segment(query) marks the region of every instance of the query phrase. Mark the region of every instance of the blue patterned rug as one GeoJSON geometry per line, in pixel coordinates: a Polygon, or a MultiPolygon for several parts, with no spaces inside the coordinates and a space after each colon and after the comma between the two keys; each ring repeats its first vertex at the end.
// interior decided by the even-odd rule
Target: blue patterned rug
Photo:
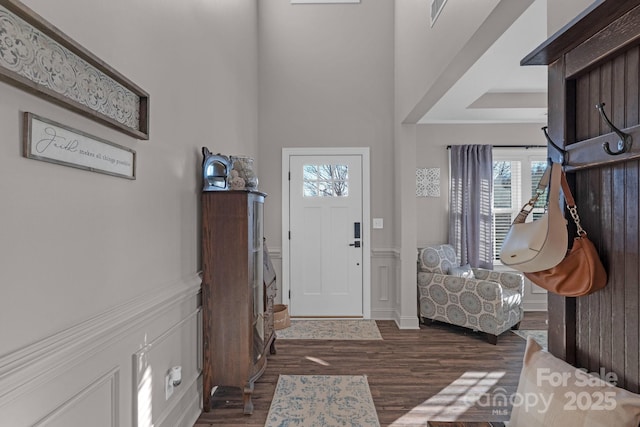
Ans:
{"type": "Polygon", "coordinates": [[[280,375],[266,421],[265,427],[290,427],[294,426],[317,427],[349,426],[354,427],[376,427],[380,426],[366,376],[312,376],[280,375]]]}
{"type": "Polygon", "coordinates": [[[383,340],[376,323],[375,320],[349,319],[339,320],[330,319],[320,320],[292,319],[290,327],[276,331],[277,339],[312,339],[335,340],[383,340]]]}

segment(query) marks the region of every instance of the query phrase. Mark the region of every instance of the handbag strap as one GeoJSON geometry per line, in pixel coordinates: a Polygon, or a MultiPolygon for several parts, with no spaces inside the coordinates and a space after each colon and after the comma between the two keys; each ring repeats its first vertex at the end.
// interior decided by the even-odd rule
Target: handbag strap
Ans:
{"type": "Polygon", "coordinates": [[[576,204],[569,186],[567,180],[565,173],[563,169],[561,179],[561,185],[564,196],[567,203],[567,207],[577,228],[577,233],[579,237],[587,236],[587,232],[581,226],[576,204]]]}
{"type": "MultiPolygon", "coordinates": [[[[536,193],[523,207],[514,220],[512,224],[520,223],[524,223],[529,214],[533,209],[535,204],[539,198],[544,192],[548,185],[551,179],[551,172],[554,164],[552,163],[545,171],[540,180],[536,189],[536,193]]],[[[579,237],[587,236],[587,232],[582,228],[575,201],[567,181],[565,172],[560,167],[561,177],[560,182],[564,197],[566,201],[568,209],[577,228],[577,233],[579,237]]],[[[556,198],[552,197],[553,201],[556,198]]]]}
{"type": "Polygon", "coordinates": [[[513,222],[514,224],[519,223],[524,223],[529,214],[533,209],[539,198],[545,191],[548,186],[551,179],[551,175],[553,164],[554,163],[550,163],[547,167],[540,179],[534,195],[532,197],[523,207],[516,217],[513,222]]]}

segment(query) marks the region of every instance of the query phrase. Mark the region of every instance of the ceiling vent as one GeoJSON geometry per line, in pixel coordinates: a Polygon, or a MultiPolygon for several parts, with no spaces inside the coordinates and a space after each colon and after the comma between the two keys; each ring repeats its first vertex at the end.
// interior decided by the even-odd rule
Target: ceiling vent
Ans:
{"type": "Polygon", "coordinates": [[[431,0],[430,14],[431,18],[431,27],[433,27],[437,19],[444,7],[447,1],[448,0],[431,0]]]}

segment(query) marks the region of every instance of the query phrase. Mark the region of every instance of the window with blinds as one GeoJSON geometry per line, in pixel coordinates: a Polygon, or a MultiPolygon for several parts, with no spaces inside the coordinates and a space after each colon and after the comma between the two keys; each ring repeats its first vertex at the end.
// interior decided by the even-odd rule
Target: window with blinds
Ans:
{"type": "MultiPolygon", "coordinates": [[[[539,181],[547,166],[546,150],[542,149],[493,149],[493,182],[494,186],[492,226],[495,262],[499,264],[500,249],[513,220],[517,215],[522,207],[531,197],[535,192],[539,181]]],[[[541,216],[545,212],[546,198],[546,191],[539,199],[527,220],[530,221],[541,216]]]]}

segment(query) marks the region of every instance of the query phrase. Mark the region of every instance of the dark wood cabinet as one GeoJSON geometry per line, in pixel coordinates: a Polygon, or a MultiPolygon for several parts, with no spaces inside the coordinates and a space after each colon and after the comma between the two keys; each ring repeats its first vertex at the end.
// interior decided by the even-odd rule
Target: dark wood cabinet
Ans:
{"type": "Polygon", "coordinates": [[[209,412],[211,401],[211,392],[214,386],[233,386],[243,389],[245,415],[253,412],[251,397],[255,382],[265,370],[268,348],[275,354],[273,319],[273,299],[275,295],[275,283],[264,285],[263,209],[265,194],[253,191],[214,191],[202,193],[202,256],[203,272],[202,295],[203,343],[203,409],[209,412]]]}

